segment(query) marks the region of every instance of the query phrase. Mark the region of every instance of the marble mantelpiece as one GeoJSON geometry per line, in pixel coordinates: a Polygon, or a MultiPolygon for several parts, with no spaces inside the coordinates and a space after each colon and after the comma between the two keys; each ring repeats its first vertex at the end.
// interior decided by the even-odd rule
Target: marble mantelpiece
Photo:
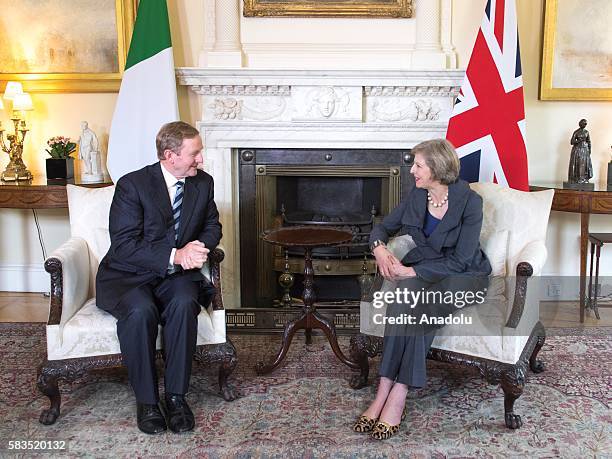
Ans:
{"type": "Polygon", "coordinates": [[[238,189],[236,148],[367,148],[396,149],[409,148],[421,141],[444,136],[454,101],[464,76],[464,71],[356,70],[283,70],[179,68],[177,73],[178,82],[200,95],[201,114],[197,124],[204,141],[205,169],[215,177],[215,199],[219,208],[224,235],[221,243],[227,255],[223,264],[224,298],[226,307],[240,307],[238,189]]]}

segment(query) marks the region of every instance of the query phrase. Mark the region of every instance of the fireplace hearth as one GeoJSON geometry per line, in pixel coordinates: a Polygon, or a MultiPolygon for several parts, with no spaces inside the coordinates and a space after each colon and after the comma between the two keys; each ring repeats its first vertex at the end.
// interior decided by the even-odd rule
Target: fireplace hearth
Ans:
{"type": "Polygon", "coordinates": [[[400,202],[402,188],[412,184],[409,170],[412,164],[412,156],[408,150],[333,149],[239,149],[239,166],[240,254],[242,307],[267,307],[278,305],[283,293],[278,281],[279,276],[288,266],[295,279],[291,295],[299,298],[302,287],[303,253],[294,248],[286,253],[263,242],[260,236],[264,231],[285,226],[327,226],[348,230],[354,235],[351,242],[338,247],[317,249],[313,251],[318,301],[344,304],[359,301],[360,293],[358,278],[364,272],[375,273],[375,264],[369,253],[368,240],[372,227],[400,202]]]}

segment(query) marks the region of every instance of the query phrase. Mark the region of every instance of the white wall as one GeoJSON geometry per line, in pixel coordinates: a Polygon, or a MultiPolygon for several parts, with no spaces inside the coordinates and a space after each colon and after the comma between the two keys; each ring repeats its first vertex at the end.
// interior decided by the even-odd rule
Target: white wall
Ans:
{"type": "MultiPolygon", "coordinates": [[[[241,18],[241,35],[247,63],[258,66],[268,63],[278,64],[286,58],[287,68],[296,64],[294,49],[311,56],[300,66],[337,67],[339,62],[325,58],[331,53],[346,52],[353,68],[401,68],[405,62],[402,50],[409,49],[414,42],[415,19],[307,19],[285,18],[241,18]],[[364,59],[362,55],[371,56],[382,50],[378,59],[364,59]]],[[[605,176],[605,169],[612,143],[612,132],[607,125],[612,117],[612,102],[544,102],[537,99],[539,81],[543,19],[543,0],[517,0],[524,80],[530,178],[531,182],[560,181],[566,177],[570,149],[569,139],[580,118],[588,118],[593,148],[592,158],[596,180],[605,176]]],[[[33,94],[35,110],[24,156],[26,163],[35,175],[44,172],[44,144],[47,138],[60,134],[78,138],[80,120],[87,120],[105,145],[107,140],[116,94],[33,94]]],[[[43,261],[30,211],[2,209],[0,213],[0,290],[43,289],[32,285],[47,286],[48,282],[39,268],[43,261]],[[39,278],[33,281],[31,274],[37,270],[39,278]],[[25,271],[21,272],[14,265],[24,265],[25,271]]],[[[176,67],[197,66],[204,35],[204,3],[191,0],[168,0],[176,67]]],[[[579,245],[579,215],[552,212],[548,235],[549,258],[545,270],[545,274],[574,275],[578,273],[579,245]]],[[[459,67],[465,69],[487,0],[453,0],[452,40],[457,50],[459,67]]],[[[48,253],[69,236],[67,212],[62,210],[38,211],[48,253]]],[[[179,104],[183,120],[194,122],[201,117],[198,96],[179,86],[179,104]]],[[[592,216],[591,231],[612,231],[612,216],[592,216]]],[[[601,274],[612,275],[612,248],[604,248],[601,274]]],[[[8,160],[7,154],[1,154],[0,166],[3,170],[8,160]]],[[[0,118],[6,126],[7,113],[0,113],[0,118]]]]}

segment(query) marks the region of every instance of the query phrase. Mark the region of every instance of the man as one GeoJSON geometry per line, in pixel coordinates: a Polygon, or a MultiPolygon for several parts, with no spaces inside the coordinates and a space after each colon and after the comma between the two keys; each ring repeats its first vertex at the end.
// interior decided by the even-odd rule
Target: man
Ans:
{"type": "Polygon", "coordinates": [[[98,139],[94,131],[89,128],[87,121],[81,121],[81,127],[82,131],[79,140],[79,151],[78,155],[79,159],[83,160],[85,168],[84,175],[96,178],[101,177],[100,171],[99,144],[98,139]]]}
{"type": "Polygon", "coordinates": [[[126,175],[118,181],[110,210],[109,223],[111,245],[100,265],[96,280],[97,304],[117,318],[117,332],[123,357],[137,401],[137,423],[140,430],[149,434],[161,433],[168,427],[176,433],[192,430],[196,421],[184,397],[188,389],[192,360],[196,344],[197,318],[202,306],[208,306],[215,289],[200,272],[209,252],[217,246],[222,236],[218,213],[214,198],[212,177],[197,168],[202,162],[202,140],[195,128],[184,122],[172,122],[161,127],[156,139],[158,162],[126,175]],[[155,360],[158,325],[162,327],[165,362],[165,418],[160,409],[155,360]]]}

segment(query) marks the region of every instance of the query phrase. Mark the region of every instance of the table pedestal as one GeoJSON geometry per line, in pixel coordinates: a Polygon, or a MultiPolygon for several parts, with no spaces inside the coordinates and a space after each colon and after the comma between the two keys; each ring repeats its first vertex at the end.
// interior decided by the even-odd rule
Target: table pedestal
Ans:
{"type": "Polygon", "coordinates": [[[284,330],[281,347],[273,361],[267,365],[262,362],[258,362],[256,366],[256,372],[261,375],[269,373],[279,366],[284,359],[291,344],[295,332],[302,329],[305,330],[307,344],[311,343],[311,330],[316,329],[323,330],[335,354],[340,361],[351,368],[356,369],[360,368],[359,364],[348,359],[343,353],[338,344],[336,331],[333,322],[322,316],[316,310],[315,302],[316,298],[314,290],[314,271],[312,263],[312,247],[306,247],[304,257],[305,261],[304,274],[304,288],[302,298],[304,303],[302,316],[287,323],[284,330]]]}

